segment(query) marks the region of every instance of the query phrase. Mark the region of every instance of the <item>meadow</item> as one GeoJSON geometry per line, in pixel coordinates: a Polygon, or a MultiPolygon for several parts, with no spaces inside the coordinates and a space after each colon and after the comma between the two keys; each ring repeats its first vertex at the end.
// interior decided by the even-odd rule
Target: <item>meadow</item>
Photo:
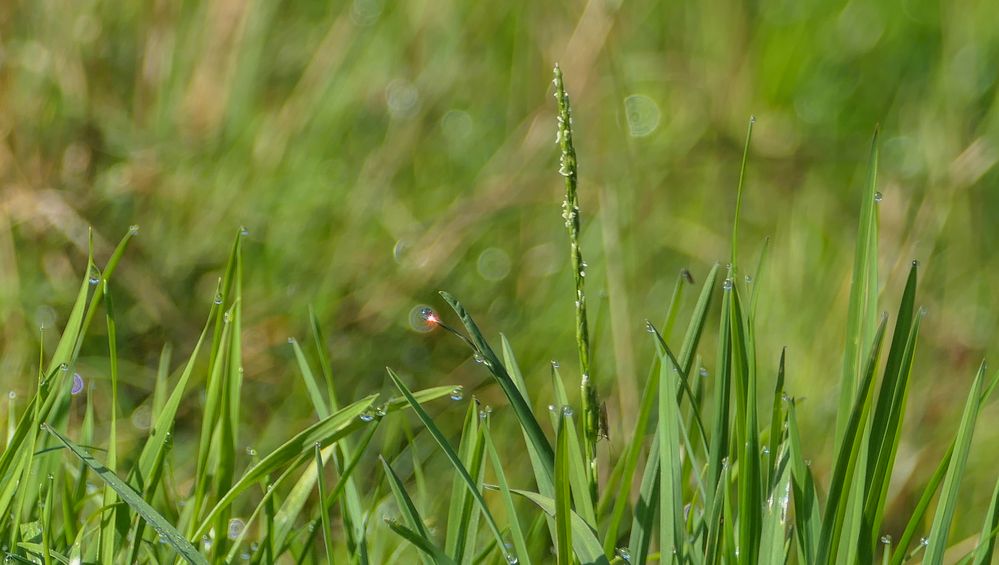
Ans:
{"type": "Polygon", "coordinates": [[[674,552],[680,562],[990,562],[997,519],[994,372],[986,365],[999,326],[994,257],[997,47],[988,3],[946,7],[916,0],[881,5],[760,2],[409,3],[231,2],[207,3],[11,2],[0,9],[0,388],[9,391],[0,464],[0,541],[9,560],[24,562],[485,562],[649,562],[674,552]],[[551,78],[557,60],[573,106],[551,78]]]}

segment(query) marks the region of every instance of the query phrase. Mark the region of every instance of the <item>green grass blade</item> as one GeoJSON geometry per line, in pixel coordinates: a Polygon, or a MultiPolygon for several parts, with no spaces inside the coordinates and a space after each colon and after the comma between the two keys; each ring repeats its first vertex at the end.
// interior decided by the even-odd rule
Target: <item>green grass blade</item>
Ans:
{"type": "Polygon", "coordinates": [[[500,361],[483,337],[477,325],[457,299],[448,293],[442,291],[441,295],[459,317],[469,334],[471,343],[483,358],[487,367],[507,397],[523,429],[533,447],[537,451],[542,473],[542,483],[552,484],[554,477],[554,453],[551,445],[526,401],[500,361]]]}
{"type": "Polygon", "coordinates": [[[786,422],[784,407],[784,395],[786,348],[782,348],[773,396],[769,432],[769,439],[766,450],[767,458],[767,466],[764,483],[770,490],[775,484],[775,472],[778,450],[784,438],[784,422],[786,422]]]}
{"type": "Polygon", "coordinates": [[[468,488],[477,503],[483,515],[498,544],[502,547],[504,543],[501,531],[495,521],[489,508],[480,491],[476,482],[462,463],[458,455],[439,429],[417,400],[402,381],[391,369],[387,368],[388,375],[398,389],[410,404],[416,414],[445,454],[468,488]]]}
{"type": "Polygon", "coordinates": [[[930,533],[928,537],[929,542],[925,553],[925,560],[930,563],[938,563],[942,561],[947,545],[948,536],[958,500],[957,494],[963,477],[979,411],[979,399],[985,377],[985,363],[983,362],[978,371],[967,400],[955,441],[956,447],[945,477],[930,533]]]}
{"type": "Polygon", "coordinates": [[[818,543],[821,533],[821,519],[818,499],[809,465],[803,455],[798,425],[795,402],[792,398],[788,403],[788,439],[791,474],[791,486],[794,499],[795,519],[795,531],[796,543],[800,563],[814,563],[818,543]]]}
{"type": "MultiPolygon", "coordinates": [[[[408,494],[402,481],[396,474],[387,460],[380,456],[379,459],[384,469],[391,490],[396,500],[399,509],[408,527],[422,541],[416,545],[422,548],[435,548],[435,546],[415,505],[408,494]]],[[[435,557],[440,550],[429,551],[430,557],[435,557]]]]}
{"type": "Polygon", "coordinates": [[[876,130],[872,139],[867,180],[862,196],[861,214],[855,252],[847,321],[847,336],[844,349],[843,368],[841,377],[840,396],[836,422],[835,446],[839,447],[855,400],[857,387],[862,375],[864,356],[863,347],[874,334],[877,312],[877,262],[878,216],[876,202],[876,183],[878,164],[878,131],[876,130]]]}
{"type": "Polygon", "coordinates": [[[747,132],[740,169],[737,191],[736,207],[733,221],[730,264],[732,265],[733,270],[737,270],[737,259],[738,223],[740,219],[746,170],[753,129],[756,120],[755,116],[751,116],[747,128],[747,132]]]}
{"type": "Polygon", "coordinates": [[[308,392],[310,399],[317,414],[320,419],[324,418],[329,415],[329,409],[316,381],[313,373],[306,359],[303,351],[297,340],[293,338],[289,338],[289,342],[293,349],[297,363],[308,392]]]}
{"type": "Polygon", "coordinates": [[[676,379],[682,378],[667,355],[666,350],[661,339],[656,339],[656,343],[659,360],[658,428],[660,477],[659,504],[660,526],[660,550],[667,555],[673,555],[677,562],[683,563],[685,549],[681,465],[681,450],[679,432],[679,407],[677,403],[677,388],[676,379]]]}
{"type": "Polygon", "coordinates": [[[999,482],[998,480],[993,492],[977,547],[974,553],[974,565],[987,565],[993,562],[993,555],[996,543],[996,533],[999,528],[999,482]]]}
{"type": "Polygon", "coordinates": [[[182,557],[192,564],[207,564],[208,562],[183,535],[126,483],[86,451],[46,424],[43,428],[51,434],[94,472],[109,486],[114,489],[118,496],[134,511],[145,519],[163,539],[168,544],[182,557]]]}
{"type": "Polygon", "coordinates": [[[660,478],[659,467],[660,455],[660,444],[657,431],[654,436],[643,473],[638,498],[633,513],[633,517],[629,543],[629,552],[636,565],[644,565],[648,559],[648,555],[655,528],[655,521],[659,511],[659,500],[660,478]]]}
{"type": "MultiPolygon", "coordinates": [[[[447,531],[444,551],[458,562],[463,562],[468,553],[466,544],[471,531],[474,535],[475,530],[472,526],[472,515],[474,508],[474,502],[460,476],[456,475],[453,480],[448,512],[447,531]]],[[[479,428],[478,400],[469,401],[458,450],[462,464],[473,478],[480,475],[484,445],[482,435],[479,428]]]]}
{"type": "Polygon", "coordinates": [[[456,563],[435,545],[426,538],[402,524],[390,518],[385,518],[385,523],[392,531],[410,542],[424,553],[432,558],[434,563],[445,565],[456,563]]]}
{"type": "Polygon", "coordinates": [[[483,430],[485,441],[485,450],[490,460],[503,501],[509,522],[509,527],[513,545],[516,551],[516,555],[519,565],[531,565],[530,557],[527,543],[516,509],[500,457],[492,440],[490,426],[486,425],[483,430]]]}
{"type": "Polygon", "coordinates": [[[572,420],[566,412],[562,411],[559,416],[556,439],[556,450],[555,481],[556,488],[555,509],[557,564],[562,565],[573,565],[573,560],[571,519],[573,515],[571,503],[569,443],[569,436],[567,428],[572,425],[572,420]]]}
{"type": "Polygon", "coordinates": [[[345,407],[297,434],[265,457],[256,465],[249,469],[219,500],[214,507],[204,518],[191,537],[197,539],[206,534],[216,516],[231,504],[235,498],[261,479],[277,469],[310,453],[317,442],[323,447],[335,442],[366,425],[364,421],[359,420],[360,416],[369,410],[376,396],[371,395],[345,407]]]}
{"type": "MultiPolygon", "coordinates": [[[[597,520],[587,475],[583,443],[577,431],[571,413],[568,417],[569,425],[565,430],[568,446],[569,476],[572,492],[572,499],[576,510],[592,527],[596,528],[597,520]]],[[[553,421],[553,429],[559,429],[561,419],[565,413],[565,408],[569,406],[569,401],[556,363],[552,363],[552,373],[555,407],[562,407],[556,412],[550,413],[553,421]]]]}
{"type": "Polygon", "coordinates": [[[876,368],[885,331],[886,318],[882,318],[873,342],[864,372],[864,376],[840,444],[822,523],[822,528],[816,554],[816,563],[820,565],[836,562],[837,553],[849,502],[849,493],[863,441],[863,432],[871,407],[871,395],[876,368]]]}
{"type": "Polygon", "coordinates": [[[870,441],[867,459],[867,478],[865,486],[864,516],[862,530],[867,534],[860,537],[859,551],[864,560],[872,560],[877,546],[890,479],[902,431],[902,423],[908,394],[911,370],[921,317],[915,314],[914,307],[917,266],[913,263],[901,302],[884,374],[871,424],[870,441]]]}
{"type": "MultiPolygon", "coordinates": [[[[584,565],[609,565],[610,561],[603,553],[601,545],[595,533],[577,513],[571,511],[571,534],[574,552],[577,559],[584,565]]],[[[556,502],[550,498],[537,493],[513,488],[511,492],[525,498],[535,504],[548,516],[555,517],[556,513],[556,502]]]]}
{"type": "Polygon", "coordinates": [[[730,438],[731,366],[732,355],[730,311],[731,292],[724,292],[719,327],[714,398],[714,422],[710,439],[708,459],[708,488],[709,498],[706,502],[706,508],[712,508],[714,498],[721,487],[719,481],[721,477],[723,461],[728,457],[730,438]]]}
{"type": "Polygon", "coordinates": [[[776,467],[778,471],[775,484],[766,501],[762,519],[759,558],[759,563],[766,563],[773,564],[784,563],[786,559],[786,547],[784,538],[787,526],[787,516],[790,494],[790,466],[786,458],[776,467]]]}

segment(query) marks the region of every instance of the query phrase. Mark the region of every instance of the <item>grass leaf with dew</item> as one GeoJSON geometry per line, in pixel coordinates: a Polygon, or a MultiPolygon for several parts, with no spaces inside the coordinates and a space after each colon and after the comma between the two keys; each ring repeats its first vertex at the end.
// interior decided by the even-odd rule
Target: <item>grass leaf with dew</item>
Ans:
{"type": "Polygon", "coordinates": [[[857,387],[862,377],[864,354],[863,349],[874,335],[877,317],[877,280],[878,220],[877,201],[880,197],[876,190],[878,162],[878,132],[876,129],[871,144],[868,174],[862,197],[860,220],[856,245],[847,318],[847,334],[844,351],[834,445],[839,448],[855,400],[857,387]]]}
{"type": "Polygon", "coordinates": [[[485,451],[489,458],[505,508],[508,517],[510,534],[519,565],[532,565],[525,535],[521,525],[503,467],[501,459],[492,440],[491,431],[491,426],[486,425],[483,430],[485,441],[485,451]]]}
{"type": "Polygon", "coordinates": [[[133,510],[147,521],[161,537],[169,545],[182,557],[190,563],[197,565],[209,563],[186,538],[171,524],[145,501],[126,483],[86,451],[46,424],[44,429],[62,443],[66,448],[83,462],[105,482],[133,510]]]}
{"type": "Polygon", "coordinates": [[[839,447],[825,510],[822,520],[822,527],[816,553],[816,563],[820,565],[836,562],[837,553],[849,502],[849,495],[858,459],[863,442],[863,434],[871,407],[871,395],[876,368],[885,331],[886,316],[879,325],[864,371],[864,378],[860,387],[844,433],[844,438],[839,447]]]}
{"type": "Polygon", "coordinates": [[[480,491],[476,481],[461,462],[460,458],[443,434],[410,391],[393,370],[387,367],[387,372],[390,378],[409,403],[418,417],[445,454],[468,488],[486,519],[486,521],[498,544],[502,547],[504,543],[502,534],[491,512],[480,491]]]}
{"type": "Polygon", "coordinates": [[[391,490],[395,498],[399,510],[408,527],[414,535],[420,538],[420,542],[415,544],[427,553],[435,560],[441,555],[447,555],[434,544],[414,503],[408,494],[402,481],[391,467],[387,460],[380,456],[379,459],[385,472],[391,490]]]}

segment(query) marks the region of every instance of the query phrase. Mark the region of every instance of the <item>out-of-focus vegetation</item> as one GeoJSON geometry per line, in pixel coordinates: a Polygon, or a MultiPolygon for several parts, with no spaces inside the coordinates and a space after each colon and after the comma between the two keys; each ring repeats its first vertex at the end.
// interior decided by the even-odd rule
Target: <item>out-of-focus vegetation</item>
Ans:
{"type": "MultiPolygon", "coordinates": [[[[340,395],[347,400],[390,389],[383,374],[387,364],[425,385],[458,383],[493,405],[506,402],[458,342],[419,332],[418,306],[440,307],[437,288],[457,293],[487,332],[508,334],[527,378],[547,385],[548,360],[562,359],[565,378],[575,380],[572,280],[562,219],[549,68],[559,60],[573,95],[595,382],[609,404],[612,441],[601,456],[616,458],[619,430],[630,429],[650,347],[642,321],[661,318],[678,270],[687,267],[700,282],[715,261],[725,262],[746,120],[756,114],[740,234],[744,266],[770,236],[770,259],[760,280],[758,327],[761,375],[774,375],[780,348],[787,345],[787,389],[806,399],[801,429],[822,485],[831,474],[832,438],[859,202],[871,132],[881,123],[880,254],[884,304],[896,304],[912,258],[921,261],[922,335],[886,527],[896,531],[953,436],[976,363],[997,344],[996,246],[999,36],[992,3],[760,1],[636,2],[282,2],[259,0],[116,2],[6,1],[0,10],[0,386],[28,394],[37,366],[39,331],[51,351],[85,270],[87,227],[94,226],[98,258],[134,223],[142,227],[115,279],[124,415],[147,399],[164,341],[186,356],[201,330],[234,234],[246,225],[243,321],[244,393],[246,437],[271,446],[314,419],[287,338],[307,335],[309,305],[313,305],[328,337],[340,395]]],[[[976,436],[955,528],[976,532],[994,479],[989,473],[999,441],[995,426],[983,425],[976,436]]],[[[83,348],[79,371],[98,383],[107,378],[106,341],[95,338],[83,348]]],[[[198,431],[198,411],[192,406],[176,441],[198,431]]],[[[704,364],[712,371],[713,343],[704,344],[704,364]]],[[[993,405],[981,415],[985,423],[999,418],[993,405]]]]}

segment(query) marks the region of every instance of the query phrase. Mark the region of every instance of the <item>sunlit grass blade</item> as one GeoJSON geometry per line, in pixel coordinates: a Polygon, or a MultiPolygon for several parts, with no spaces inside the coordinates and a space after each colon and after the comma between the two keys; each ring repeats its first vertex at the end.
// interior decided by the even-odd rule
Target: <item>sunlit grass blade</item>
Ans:
{"type": "Polygon", "coordinates": [[[568,476],[572,490],[572,498],[576,512],[592,527],[596,529],[597,521],[593,502],[590,497],[591,491],[587,476],[584,450],[580,436],[577,432],[566,392],[556,363],[553,362],[551,371],[556,411],[550,414],[553,422],[553,429],[559,430],[564,416],[568,416],[568,425],[565,430],[567,437],[568,452],[567,456],[569,461],[568,476]]]}
{"type": "Polygon", "coordinates": [[[993,562],[993,555],[996,543],[996,535],[999,528],[999,482],[997,480],[979,538],[978,545],[973,556],[973,561],[974,565],[987,565],[993,562]]]}
{"type": "Polygon", "coordinates": [[[783,441],[785,432],[784,423],[786,421],[784,409],[785,404],[784,398],[786,347],[781,352],[773,397],[769,433],[769,439],[766,450],[767,458],[767,465],[764,483],[767,489],[773,488],[775,481],[775,470],[779,448],[783,441]]]}
{"type": "Polygon", "coordinates": [[[192,564],[207,564],[208,562],[182,534],[160,514],[155,510],[136,492],[103,464],[97,461],[92,455],[52,428],[46,425],[44,429],[62,443],[71,452],[83,462],[109,486],[114,489],[118,496],[134,511],[145,519],[166,543],[170,545],[178,554],[192,564]]]}
{"type": "Polygon", "coordinates": [[[388,483],[397,503],[400,512],[408,528],[421,540],[416,545],[436,559],[437,555],[442,553],[434,544],[425,526],[424,521],[412,500],[408,494],[402,481],[383,457],[378,457],[387,477],[388,483]],[[429,552],[427,548],[432,548],[429,552]]]}
{"type": "Polygon", "coordinates": [[[868,467],[865,488],[864,516],[862,529],[865,533],[859,541],[859,553],[865,560],[872,560],[877,546],[890,479],[901,436],[904,413],[909,388],[910,376],[916,341],[922,316],[916,315],[914,309],[917,266],[913,263],[902,298],[875,410],[871,422],[870,441],[867,462],[868,467]]]}
{"type": "Polygon", "coordinates": [[[571,519],[573,515],[571,507],[570,467],[569,450],[569,437],[567,428],[572,425],[571,417],[563,410],[559,415],[556,438],[556,448],[555,483],[556,487],[555,508],[557,564],[562,565],[573,565],[573,560],[571,519]]]}
{"type": "MultiPolygon", "coordinates": [[[[457,562],[463,562],[468,553],[466,544],[471,531],[474,536],[475,529],[471,527],[471,520],[474,509],[474,501],[461,477],[456,474],[452,483],[451,493],[448,510],[447,530],[444,551],[457,562]]],[[[479,478],[481,469],[484,447],[484,439],[479,429],[478,401],[474,400],[468,403],[458,451],[462,464],[472,477],[479,478]]]]}
{"type": "Polygon", "coordinates": [[[748,123],[744,149],[741,162],[737,190],[737,194],[736,205],[733,222],[731,248],[731,256],[730,263],[734,271],[737,271],[737,262],[738,224],[741,213],[741,210],[747,165],[752,136],[753,128],[756,120],[755,116],[751,116],[748,123]]]}
{"type": "Polygon", "coordinates": [[[266,456],[256,465],[251,468],[221,497],[212,510],[208,512],[194,532],[193,539],[199,538],[207,533],[218,513],[229,506],[237,497],[266,475],[287,464],[311,453],[316,443],[324,447],[367,425],[358,418],[369,410],[376,396],[371,395],[345,407],[297,434],[266,456]]]}
{"type": "Polygon", "coordinates": [[[815,559],[815,554],[821,533],[821,518],[818,499],[808,461],[803,455],[797,419],[795,400],[789,398],[787,415],[788,431],[788,441],[791,475],[791,484],[794,501],[795,526],[794,531],[799,562],[804,563],[812,563],[815,559]]]}
{"type": "MultiPolygon", "coordinates": [[[[480,490],[476,481],[461,462],[460,458],[446,438],[410,391],[397,375],[388,367],[387,372],[394,384],[410,404],[416,414],[445,454],[459,475],[463,480],[477,503],[486,521],[498,544],[502,547],[504,543],[502,534],[480,490]]],[[[495,360],[495,356],[491,357],[495,360]]]]}
{"type": "Polygon", "coordinates": [[[522,565],[531,565],[530,556],[526,539],[523,531],[506,477],[501,459],[492,440],[491,427],[487,424],[483,430],[485,441],[485,451],[489,458],[505,508],[509,523],[509,528],[518,563],[522,565]]]}
{"type": "Polygon", "coordinates": [[[759,563],[777,564],[786,562],[786,553],[785,534],[787,527],[787,517],[790,495],[790,466],[786,457],[775,467],[777,473],[774,485],[765,504],[761,526],[761,536],[759,554],[759,563]]]}
{"type": "Polygon", "coordinates": [[[860,219],[855,253],[847,318],[847,330],[841,379],[834,445],[838,449],[848,423],[858,384],[862,376],[864,353],[863,349],[873,336],[877,314],[877,285],[878,215],[876,197],[876,186],[878,163],[878,133],[876,129],[871,144],[868,173],[862,196],[860,219]]]}
{"type": "Polygon", "coordinates": [[[929,563],[938,563],[942,561],[947,545],[948,536],[958,500],[958,491],[963,477],[979,412],[979,399],[985,377],[986,366],[984,361],[980,366],[967,400],[955,441],[955,449],[945,477],[933,522],[928,538],[928,545],[925,552],[925,560],[929,563]]]}
{"type": "MultiPolygon", "coordinates": [[[[601,545],[595,533],[577,513],[570,511],[571,519],[570,523],[573,551],[576,557],[582,565],[596,564],[601,565],[609,565],[610,561],[603,553],[601,545]]],[[[527,499],[537,506],[548,516],[555,517],[557,505],[554,500],[534,492],[511,488],[511,492],[527,499]]]]}
{"type": "Polygon", "coordinates": [[[884,316],[875,335],[864,371],[864,378],[859,389],[844,432],[844,438],[839,447],[822,522],[822,528],[816,552],[816,563],[820,565],[836,562],[837,553],[849,502],[849,494],[863,441],[863,433],[871,408],[873,383],[887,321],[884,316]]]}
{"type": "Polygon", "coordinates": [[[325,401],[302,349],[297,340],[293,338],[289,338],[289,342],[293,349],[297,363],[308,392],[309,397],[318,416],[321,419],[329,415],[329,409],[325,401]]]}
{"type": "Polygon", "coordinates": [[[685,541],[684,532],[680,434],[678,429],[680,416],[677,401],[677,379],[682,378],[667,355],[661,339],[655,340],[659,357],[658,416],[658,427],[660,479],[659,500],[660,518],[660,546],[663,553],[670,555],[680,563],[684,563],[685,541]]]}
{"type": "Polygon", "coordinates": [[[459,301],[448,293],[442,291],[440,294],[456,313],[468,332],[472,344],[483,358],[487,367],[507,397],[516,414],[521,426],[538,455],[540,466],[541,483],[553,484],[554,475],[554,453],[551,445],[526,401],[500,361],[483,337],[478,327],[459,301]]]}

